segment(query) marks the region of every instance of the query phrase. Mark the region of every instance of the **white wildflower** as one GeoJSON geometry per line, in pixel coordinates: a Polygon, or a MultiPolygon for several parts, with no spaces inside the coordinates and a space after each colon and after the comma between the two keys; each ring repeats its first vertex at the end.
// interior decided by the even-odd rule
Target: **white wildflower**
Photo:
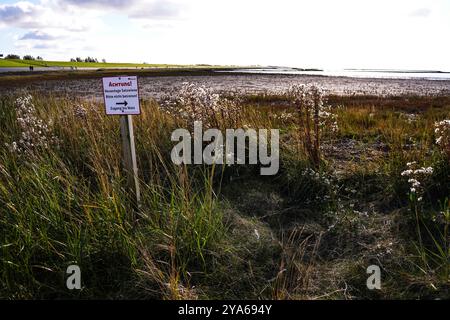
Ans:
{"type": "Polygon", "coordinates": [[[30,152],[38,148],[48,148],[52,144],[57,144],[57,138],[52,135],[49,127],[43,120],[38,117],[35,106],[33,104],[31,95],[25,95],[25,96],[17,98],[15,102],[17,118],[17,122],[21,131],[20,139],[11,143],[10,148],[11,152],[19,153],[30,152]]]}
{"type": "Polygon", "coordinates": [[[447,153],[448,156],[450,156],[450,119],[446,119],[441,121],[435,122],[435,132],[436,136],[437,136],[435,141],[436,143],[440,148],[442,152],[447,153]]]}
{"type": "Polygon", "coordinates": [[[178,92],[170,92],[162,98],[161,105],[168,114],[178,117],[192,124],[196,121],[202,121],[204,127],[213,128],[219,128],[220,121],[229,127],[233,127],[239,118],[240,109],[237,102],[239,97],[233,97],[233,99],[228,99],[223,97],[211,89],[204,86],[188,82],[184,82],[178,92]]]}
{"type": "Polygon", "coordinates": [[[408,169],[401,172],[401,176],[408,177],[408,181],[410,188],[410,193],[418,196],[417,199],[419,202],[423,200],[422,196],[424,192],[423,182],[427,177],[433,173],[433,167],[417,167],[417,163],[414,161],[412,162],[408,162],[407,165],[408,169]]]}
{"type": "Polygon", "coordinates": [[[255,227],[254,232],[254,233],[258,241],[260,239],[260,235],[257,229],[255,227]]]}

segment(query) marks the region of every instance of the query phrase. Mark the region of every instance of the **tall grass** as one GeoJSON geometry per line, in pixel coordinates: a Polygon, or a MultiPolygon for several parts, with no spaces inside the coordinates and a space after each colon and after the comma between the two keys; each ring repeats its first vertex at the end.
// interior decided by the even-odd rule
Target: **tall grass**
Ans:
{"type": "MultiPolygon", "coordinates": [[[[143,191],[143,208],[138,214],[138,225],[132,219],[132,205],[128,201],[121,166],[118,124],[117,119],[106,117],[95,102],[81,104],[50,97],[35,97],[29,104],[38,120],[51,125],[51,134],[58,136],[59,141],[51,146],[29,146],[15,151],[9,147],[1,149],[0,184],[2,251],[2,297],[47,297],[72,294],[63,290],[65,266],[78,263],[83,271],[84,286],[82,292],[73,294],[84,296],[120,297],[122,291],[133,290],[128,282],[141,274],[135,271],[149,262],[147,257],[143,261],[140,252],[151,248],[163,271],[166,263],[171,265],[168,275],[167,283],[188,281],[188,268],[201,271],[206,268],[209,252],[225,228],[210,181],[211,169],[203,169],[203,182],[190,180],[186,169],[173,166],[164,156],[169,146],[166,139],[160,137],[171,128],[160,126],[164,115],[151,103],[137,123],[137,141],[143,191]],[[203,188],[193,187],[200,182],[203,188]]],[[[2,127],[9,128],[2,133],[1,145],[9,144],[20,137],[15,120],[16,102],[3,98],[1,111],[2,127]]],[[[171,285],[157,297],[173,297],[172,291],[178,288],[171,285]]],[[[154,282],[162,281],[162,277],[155,277],[154,282]]]]}
{"type": "Polygon", "coordinates": [[[98,101],[35,94],[28,100],[17,101],[16,97],[4,95],[0,99],[0,282],[0,298],[160,298],[164,299],[229,298],[297,298],[366,296],[357,285],[343,289],[339,281],[326,281],[317,276],[323,271],[338,278],[360,279],[356,270],[373,259],[375,242],[396,240],[401,248],[392,259],[376,257],[389,267],[401,261],[401,271],[391,276],[390,281],[400,278],[407,284],[379,294],[390,297],[422,297],[410,287],[411,282],[442,288],[448,285],[448,205],[450,169],[448,155],[436,142],[435,123],[445,119],[449,106],[429,107],[412,116],[410,109],[386,107],[380,99],[380,109],[373,105],[375,100],[351,97],[337,101],[341,107],[329,108],[317,88],[297,87],[280,95],[275,106],[258,105],[265,98],[220,97],[206,89],[188,85],[173,99],[162,105],[153,100],[141,101],[142,115],[134,118],[139,177],[142,191],[142,205],[136,213],[126,189],[126,178],[122,172],[119,119],[104,115],[103,107],[98,101]],[[193,120],[203,120],[206,127],[229,128],[280,128],[280,172],[275,177],[257,177],[252,166],[175,166],[170,159],[172,130],[179,127],[190,128],[193,120]],[[433,166],[433,174],[423,181],[422,199],[416,211],[408,210],[410,185],[402,173],[413,160],[422,167],[433,166]],[[66,290],[65,271],[70,263],[81,266],[83,288],[79,291],[66,290]],[[376,225],[377,219],[389,219],[401,215],[400,222],[389,220],[393,227],[386,231],[384,226],[376,225]],[[377,217],[368,219],[367,208],[377,217]],[[329,289],[324,283],[334,283],[329,289]]]}

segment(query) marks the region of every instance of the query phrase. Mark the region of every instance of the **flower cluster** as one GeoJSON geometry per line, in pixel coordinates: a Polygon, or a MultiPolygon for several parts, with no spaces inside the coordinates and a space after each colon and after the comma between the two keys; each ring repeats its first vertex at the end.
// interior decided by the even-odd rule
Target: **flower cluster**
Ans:
{"type": "Polygon", "coordinates": [[[314,85],[293,85],[288,88],[285,94],[288,98],[288,99],[294,103],[299,113],[309,113],[309,117],[313,118],[319,125],[323,129],[329,128],[332,132],[336,132],[338,130],[337,119],[337,114],[333,113],[332,107],[325,104],[323,88],[314,85]]]}
{"type": "Polygon", "coordinates": [[[15,103],[17,118],[17,122],[21,131],[19,140],[7,145],[11,151],[19,154],[29,152],[39,148],[47,148],[51,145],[57,143],[57,138],[52,135],[49,127],[43,120],[39,118],[36,112],[36,109],[32,101],[32,95],[26,95],[16,99],[15,103]]]}
{"type": "Polygon", "coordinates": [[[420,115],[412,113],[402,113],[401,112],[400,117],[406,119],[407,122],[409,123],[413,123],[417,121],[420,117],[420,115]]]}
{"type": "Polygon", "coordinates": [[[176,282],[178,283],[167,282],[169,283],[165,283],[165,285],[170,292],[178,299],[195,300],[199,299],[198,298],[198,294],[196,292],[195,287],[187,287],[183,286],[183,284],[176,282]]]}
{"type": "Polygon", "coordinates": [[[382,241],[382,242],[377,244],[375,248],[376,252],[376,255],[380,258],[384,258],[382,257],[388,256],[392,254],[394,250],[394,243],[392,242],[382,241]]]}
{"type": "Polygon", "coordinates": [[[450,209],[448,208],[444,211],[440,211],[432,216],[432,221],[441,224],[449,224],[450,226],[450,209]]]}
{"type": "Polygon", "coordinates": [[[329,129],[334,132],[338,130],[337,121],[337,115],[334,114],[329,106],[325,106],[324,101],[324,93],[322,89],[315,85],[293,85],[288,88],[284,94],[287,100],[294,104],[297,111],[298,121],[303,145],[312,163],[316,166],[318,166],[320,159],[320,142],[322,133],[327,129],[329,129]]]}
{"type": "Polygon", "coordinates": [[[87,116],[87,111],[86,107],[85,107],[81,104],[76,104],[73,110],[74,114],[74,116],[78,118],[85,119],[87,116]]]}
{"type": "Polygon", "coordinates": [[[279,114],[275,114],[273,115],[274,119],[275,119],[283,123],[287,123],[293,120],[295,115],[291,113],[286,112],[282,112],[279,114]]]}
{"type": "Polygon", "coordinates": [[[320,126],[324,129],[328,129],[333,133],[337,133],[339,129],[337,121],[338,116],[336,115],[338,114],[333,113],[331,109],[333,107],[329,106],[322,106],[321,110],[319,110],[320,126]]]}
{"type": "Polygon", "coordinates": [[[436,143],[441,149],[444,152],[450,157],[450,119],[446,119],[448,120],[444,120],[437,122],[435,122],[435,133],[437,137],[436,139],[436,143]]]}
{"type": "Polygon", "coordinates": [[[198,85],[194,83],[184,82],[181,88],[177,94],[169,94],[164,96],[161,103],[166,112],[174,116],[180,117],[192,125],[196,121],[202,121],[204,127],[214,128],[229,127],[233,127],[239,119],[239,115],[240,109],[235,99],[228,99],[223,97],[209,88],[202,85],[198,85]]]}
{"type": "Polygon", "coordinates": [[[302,173],[303,176],[307,176],[315,181],[323,183],[327,185],[331,185],[331,183],[329,179],[324,175],[308,167],[309,168],[305,168],[302,173]]]}
{"type": "Polygon", "coordinates": [[[425,178],[433,173],[433,167],[418,167],[416,161],[412,162],[407,162],[407,170],[402,171],[401,176],[408,177],[408,182],[410,186],[410,194],[416,197],[418,201],[422,201],[422,196],[424,192],[423,181],[425,178]]]}

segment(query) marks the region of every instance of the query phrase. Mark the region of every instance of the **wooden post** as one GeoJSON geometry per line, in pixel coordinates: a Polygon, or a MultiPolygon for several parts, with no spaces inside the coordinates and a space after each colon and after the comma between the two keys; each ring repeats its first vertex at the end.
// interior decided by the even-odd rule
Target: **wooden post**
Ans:
{"type": "Polygon", "coordinates": [[[126,172],[127,176],[127,183],[130,191],[132,191],[135,202],[136,200],[135,207],[138,209],[140,206],[140,190],[138,178],[138,174],[136,154],[134,136],[132,119],[132,115],[124,115],[120,117],[120,124],[122,140],[123,152],[123,160],[124,168],[126,172]]]}

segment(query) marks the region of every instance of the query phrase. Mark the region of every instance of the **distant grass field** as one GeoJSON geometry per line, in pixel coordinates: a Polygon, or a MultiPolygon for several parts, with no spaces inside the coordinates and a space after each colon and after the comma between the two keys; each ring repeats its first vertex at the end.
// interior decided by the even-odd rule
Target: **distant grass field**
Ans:
{"type": "Polygon", "coordinates": [[[2,67],[7,68],[14,67],[27,67],[30,65],[25,63],[24,61],[19,62],[17,62],[21,60],[14,61],[16,60],[10,60],[0,59],[0,68],[2,67]]]}
{"type": "MultiPolygon", "coordinates": [[[[21,67],[28,68],[29,66],[48,67],[63,67],[92,68],[145,68],[156,67],[160,68],[181,67],[196,67],[193,65],[185,65],[163,64],[150,64],[128,63],[99,63],[81,62],[59,61],[30,60],[10,59],[0,59],[0,67],[6,68],[21,67]]],[[[205,67],[204,65],[201,67],[205,67]]]]}

